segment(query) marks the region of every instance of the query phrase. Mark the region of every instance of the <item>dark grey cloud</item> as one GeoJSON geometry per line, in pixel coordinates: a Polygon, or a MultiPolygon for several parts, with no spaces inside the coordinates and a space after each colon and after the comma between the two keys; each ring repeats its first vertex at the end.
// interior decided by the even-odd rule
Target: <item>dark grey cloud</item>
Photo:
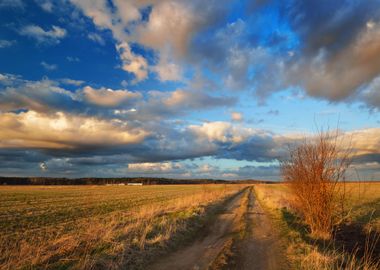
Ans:
{"type": "Polygon", "coordinates": [[[250,179],[255,178],[259,179],[276,180],[280,180],[280,167],[277,163],[277,165],[272,165],[262,166],[264,165],[258,166],[244,166],[239,168],[236,172],[240,179],[250,179]]]}
{"type": "Polygon", "coordinates": [[[185,115],[195,110],[207,110],[219,107],[228,107],[237,103],[237,98],[232,96],[209,94],[205,91],[195,90],[188,88],[175,90],[170,92],[150,91],[145,98],[139,93],[126,90],[115,90],[103,88],[97,89],[88,86],[82,87],[85,82],[66,78],[55,81],[47,78],[37,81],[31,81],[25,80],[18,76],[10,74],[0,74],[0,110],[5,111],[30,110],[42,113],[50,113],[60,111],[79,114],[109,118],[119,118],[125,120],[133,120],[142,121],[172,118],[185,115]],[[65,86],[73,86],[78,89],[72,90],[68,90],[65,86]]]}
{"type": "MultiPolygon", "coordinates": [[[[256,46],[252,46],[247,38],[248,25],[241,19],[226,25],[212,34],[203,36],[199,35],[194,38],[190,47],[187,61],[196,66],[204,66],[225,79],[217,84],[222,88],[234,90],[248,90],[254,88],[255,77],[250,74],[255,66],[259,65],[265,65],[268,56],[265,48],[261,48],[256,46]]],[[[260,72],[257,68],[255,72],[260,72]]]]}
{"type": "Polygon", "coordinates": [[[238,20],[208,35],[195,35],[191,44],[188,61],[196,66],[200,65],[207,68],[224,78],[223,87],[229,89],[255,91],[259,103],[264,103],[266,98],[275,92],[286,88],[293,87],[304,89],[307,94],[314,97],[336,102],[341,101],[351,102],[356,101],[364,102],[367,106],[378,108],[377,94],[373,93],[362,96],[362,89],[372,82],[380,73],[380,1],[355,1],[351,0],[327,1],[271,1],[252,1],[248,6],[247,11],[250,17],[247,21],[238,20]],[[255,27],[259,27],[261,18],[268,7],[279,9],[279,19],[290,27],[289,32],[283,32],[273,29],[268,29],[271,34],[264,38],[264,43],[250,31],[255,27]],[[251,27],[245,27],[249,23],[251,27]]]}
{"type": "Polygon", "coordinates": [[[369,21],[377,22],[380,18],[380,1],[376,0],[370,1],[341,0],[335,1],[322,0],[320,1],[311,1],[293,0],[290,5],[283,5],[283,12],[289,19],[292,26],[304,43],[302,47],[305,53],[313,55],[322,48],[326,49],[329,54],[335,54],[353,42],[369,21]]]}
{"type": "Polygon", "coordinates": [[[240,144],[224,145],[222,147],[223,151],[219,151],[222,153],[218,153],[218,157],[240,160],[244,160],[262,162],[270,162],[284,157],[286,152],[283,145],[275,141],[273,137],[266,135],[263,136],[257,135],[250,137],[245,141],[240,144]]]}
{"type": "Polygon", "coordinates": [[[378,76],[370,83],[367,86],[363,87],[362,95],[361,96],[366,103],[370,108],[372,110],[380,110],[380,76],[378,76]]]}
{"type": "Polygon", "coordinates": [[[23,109],[32,110],[39,112],[58,111],[62,110],[65,111],[71,110],[78,107],[79,103],[74,93],[60,87],[58,83],[48,79],[44,79],[40,81],[27,81],[13,75],[3,75],[4,79],[0,81],[0,85],[2,84],[6,87],[0,88],[0,111],[11,111],[23,109]]]}
{"type": "Polygon", "coordinates": [[[309,95],[335,101],[345,100],[351,98],[358,100],[358,94],[362,88],[376,78],[380,72],[380,29],[379,25],[380,15],[380,1],[360,1],[342,0],[340,1],[294,1],[291,6],[284,7],[283,12],[288,18],[294,30],[298,35],[301,41],[301,50],[286,73],[286,82],[290,85],[298,85],[303,87],[309,95]]]}
{"type": "Polygon", "coordinates": [[[178,90],[171,92],[162,92],[154,91],[150,92],[148,97],[146,100],[136,104],[136,112],[130,113],[130,117],[137,119],[147,120],[167,118],[184,115],[190,111],[199,110],[207,110],[219,107],[228,107],[237,103],[237,99],[236,97],[216,95],[211,95],[205,92],[194,90],[195,91],[187,90],[178,90]]]}

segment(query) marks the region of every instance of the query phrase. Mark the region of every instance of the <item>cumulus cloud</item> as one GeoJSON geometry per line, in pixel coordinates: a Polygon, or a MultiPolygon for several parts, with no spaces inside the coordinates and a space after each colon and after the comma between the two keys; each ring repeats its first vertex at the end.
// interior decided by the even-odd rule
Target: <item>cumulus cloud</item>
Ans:
{"type": "Polygon", "coordinates": [[[54,6],[52,1],[50,0],[37,0],[36,2],[38,3],[43,10],[49,13],[51,13],[53,10],[54,6]]]}
{"type": "Polygon", "coordinates": [[[117,45],[116,47],[120,55],[120,57],[122,61],[122,69],[135,75],[135,82],[137,82],[146,79],[148,75],[148,64],[145,58],[139,55],[134,54],[131,49],[128,43],[124,42],[122,43],[117,45]]]}
{"type": "Polygon", "coordinates": [[[7,111],[26,109],[34,110],[40,112],[54,111],[58,109],[64,109],[71,105],[66,102],[70,100],[73,104],[78,100],[75,94],[58,86],[56,82],[46,79],[39,81],[29,81],[23,80],[15,76],[7,75],[8,76],[1,75],[5,77],[4,80],[0,80],[0,82],[4,81],[6,87],[0,91],[0,110],[7,111]]]}
{"type": "Polygon", "coordinates": [[[47,171],[48,168],[45,162],[43,162],[39,164],[39,166],[42,172],[43,171],[47,171]]]}
{"type": "MultiPolygon", "coordinates": [[[[223,97],[215,97],[198,91],[194,91],[176,90],[172,92],[171,91],[169,96],[165,97],[167,95],[163,94],[164,98],[162,99],[165,105],[169,107],[179,107],[204,108],[216,106],[231,105],[235,102],[233,98],[223,97]]],[[[155,93],[156,96],[159,93],[155,93]]]]}
{"type": "MultiPolygon", "coordinates": [[[[80,166],[129,166],[121,173],[130,172],[136,175],[148,171],[169,175],[173,173],[182,174],[191,169],[199,175],[215,175],[250,178],[252,174],[271,177],[272,172],[278,172],[278,165],[250,166],[221,170],[210,164],[190,168],[177,161],[205,157],[272,163],[286,156],[286,145],[299,142],[302,138],[296,134],[279,134],[243,125],[243,114],[228,107],[232,122],[210,121],[181,117],[202,110],[233,106],[237,103],[236,92],[227,90],[247,90],[255,93],[260,102],[276,91],[289,87],[300,88],[303,94],[332,101],[361,100],[374,110],[380,107],[379,83],[380,65],[380,30],[379,1],[365,2],[345,0],[332,3],[326,0],[313,3],[295,0],[292,6],[287,0],[273,5],[283,21],[269,25],[265,31],[255,31],[267,23],[267,14],[255,12],[274,1],[260,1],[240,19],[234,21],[225,13],[229,6],[225,1],[180,1],[71,0],[77,14],[79,10],[94,23],[96,28],[84,34],[91,40],[104,45],[103,34],[112,34],[121,63],[120,68],[132,75],[115,79],[136,90],[132,84],[157,77],[160,81],[177,81],[185,83],[164,83],[155,91],[145,88],[143,93],[84,84],[83,81],[70,79],[27,81],[16,75],[0,74],[0,126],[0,148],[19,150],[23,147],[30,152],[22,154],[29,158],[39,152],[31,162],[37,171],[42,163],[64,172],[78,173],[80,166]],[[54,153],[55,157],[49,161],[53,152],[45,149],[61,149],[54,153]],[[180,87],[163,89],[164,85],[180,87]],[[87,151],[73,151],[85,147],[87,151]]],[[[355,163],[369,170],[379,165],[379,131],[375,128],[343,133],[352,138],[355,149],[355,163]]],[[[45,44],[57,44],[67,35],[67,31],[59,26],[47,26],[28,25],[20,29],[19,33],[45,44]]],[[[59,7],[46,0],[38,0],[42,8],[49,12],[59,7]]],[[[9,6],[22,1],[2,1],[0,7],[9,6]]],[[[54,64],[42,62],[46,69],[55,69],[54,64]]],[[[1,40],[0,47],[8,47],[14,44],[1,40]]],[[[67,61],[78,62],[80,58],[67,56],[67,61]]],[[[278,115],[278,110],[272,109],[267,114],[278,115]]],[[[12,155],[0,150],[0,155],[12,155]]],[[[14,160],[22,159],[18,155],[14,160]]]]}
{"type": "Polygon", "coordinates": [[[19,33],[22,35],[30,37],[35,39],[37,42],[47,44],[56,44],[60,43],[60,40],[64,38],[67,34],[66,30],[58,26],[53,25],[50,30],[45,30],[39,26],[35,25],[29,25],[22,28],[19,33]]]}
{"type": "Polygon", "coordinates": [[[127,102],[131,100],[139,99],[143,96],[139,93],[133,92],[126,90],[115,90],[103,88],[95,89],[89,86],[83,88],[83,93],[87,102],[101,106],[108,107],[116,107],[127,102]]]}
{"type": "Polygon", "coordinates": [[[0,110],[5,111],[11,111],[23,109],[32,110],[39,112],[62,111],[74,113],[91,114],[101,115],[106,117],[117,116],[124,119],[147,120],[160,120],[186,114],[194,109],[199,110],[204,110],[218,107],[229,106],[236,103],[236,99],[231,97],[213,95],[209,95],[201,91],[177,90],[169,92],[150,91],[145,98],[139,91],[117,90],[103,87],[99,88],[94,88],[90,86],[86,86],[82,89],[70,90],[65,89],[65,85],[81,86],[84,81],[65,78],[55,81],[45,78],[39,81],[30,81],[22,79],[21,77],[10,74],[0,74],[0,85],[4,85],[0,90],[0,110]]]}
{"type": "Polygon", "coordinates": [[[218,107],[229,106],[235,104],[237,100],[231,97],[210,95],[200,91],[193,91],[178,89],[171,92],[149,91],[147,100],[136,104],[140,119],[153,119],[168,118],[184,114],[195,109],[198,110],[204,110],[218,107]]]}
{"type": "Polygon", "coordinates": [[[243,120],[243,114],[238,112],[232,112],[231,115],[231,120],[234,121],[238,121],[238,122],[243,120]]]}
{"type": "MultiPolygon", "coordinates": [[[[114,30],[114,28],[112,20],[112,13],[107,3],[107,1],[103,0],[71,0],[72,3],[82,10],[83,13],[87,16],[92,19],[95,25],[103,29],[110,29],[114,30]]],[[[119,34],[123,34],[122,28],[117,30],[121,32],[119,34]]],[[[115,32],[117,32],[116,29],[117,26],[115,26],[115,32]]]]}
{"type": "MultiPolygon", "coordinates": [[[[46,150],[61,149],[57,162],[49,163],[49,157],[39,155],[29,161],[33,163],[44,162],[51,168],[55,168],[58,164],[66,164],[62,170],[71,168],[72,173],[79,173],[76,168],[96,168],[112,166],[120,168],[122,175],[162,175],[174,177],[181,177],[190,172],[196,177],[248,178],[278,179],[278,160],[286,157],[288,145],[296,144],[304,139],[304,135],[296,134],[275,134],[264,130],[247,128],[227,122],[213,122],[200,125],[191,125],[178,129],[163,122],[149,123],[135,126],[129,122],[114,119],[108,120],[93,117],[77,116],[64,113],[53,113],[49,115],[30,111],[17,114],[13,113],[4,113],[0,115],[0,127],[2,131],[0,138],[0,149],[25,149],[46,150]],[[235,168],[222,169],[210,164],[194,165],[190,166],[178,161],[206,157],[262,162],[266,164],[243,166],[235,168]],[[68,151],[73,151],[86,148],[86,150],[67,156],[68,151]],[[125,170],[121,170],[125,164],[129,164],[125,170]]],[[[377,128],[342,133],[355,149],[354,165],[361,169],[368,171],[380,162],[380,134],[377,128]]],[[[112,172],[118,174],[117,170],[112,172]]]]}
{"type": "Polygon", "coordinates": [[[369,30],[365,27],[349,45],[334,53],[323,48],[316,54],[312,57],[301,60],[293,66],[291,71],[288,75],[291,82],[294,80],[302,82],[308,94],[313,96],[324,97],[331,100],[341,100],[351,96],[360,89],[361,86],[365,85],[376,77],[380,71],[380,61],[378,56],[380,55],[380,27],[375,27],[369,30]]]}
{"type": "Polygon", "coordinates": [[[80,59],[77,57],[67,56],[66,59],[67,61],[72,62],[80,62],[80,59]]]}
{"type": "Polygon", "coordinates": [[[0,83],[4,85],[10,85],[14,83],[15,81],[19,80],[19,76],[12,74],[1,74],[0,72],[0,83]]]}
{"type": "Polygon", "coordinates": [[[115,0],[114,3],[117,8],[117,12],[120,18],[125,25],[129,24],[131,22],[136,21],[141,19],[141,15],[139,11],[139,6],[137,6],[137,2],[135,1],[134,1],[115,0]]]}
{"type": "Polygon", "coordinates": [[[87,36],[89,39],[95,42],[100,44],[101,45],[105,45],[105,41],[104,41],[103,37],[96,33],[89,33],[87,36]]]}
{"type": "Polygon", "coordinates": [[[117,47],[122,63],[122,69],[133,74],[136,82],[146,79],[150,71],[156,73],[161,81],[180,80],[182,76],[184,63],[190,63],[198,68],[208,68],[214,73],[224,78],[223,87],[235,90],[254,90],[261,103],[275,91],[293,86],[304,88],[309,95],[334,101],[340,101],[355,96],[359,91],[376,77],[380,71],[379,56],[379,28],[380,12],[378,0],[369,3],[349,0],[331,3],[325,0],[314,3],[295,0],[290,6],[287,1],[275,4],[274,1],[262,1],[248,7],[253,17],[260,20],[244,21],[240,19],[226,24],[224,28],[201,35],[202,31],[209,29],[225,18],[228,3],[221,4],[220,1],[193,1],[189,2],[179,1],[141,1],[71,0],[99,29],[109,29],[117,42],[117,47]],[[292,28],[284,33],[273,30],[262,44],[258,42],[257,37],[251,30],[251,22],[260,26],[261,7],[270,6],[279,9],[281,15],[292,28]],[[158,61],[153,64],[131,48],[131,44],[138,44],[155,51],[158,61]],[[150,9],[148,16],[142,17],[142,10],[149,5],[150,9]],[[287,53],[278,54],[279,47],[288,49],[287,53]]]}
{"type": "Polygon", "coordinates": [[[178,81],[183,78],[182,77],[182,70],[180,66],[172,62],[163,61],[159,61],[161,62],[152,68],[158,75],[160,80],[163,81],[178,81]]]}
{"type": "Polygon", "coordinates": [[[69,85],[79,86],[85,83],[83,82],[85,81],[80,80],[76,80],[68,78],[62,78],[64,79],[60,79],[59,81],[64,84],[69,85]]]}
{"type": "MultiPolygon", "coordinates": [[[[380,62],[378,61],[380,53],[379,41],[380,26],[379,28],[380,16],[379,1],[373,1],[369,3],[360,1],[337,1],[333,3],[328,1],[308,2],[295,0],[290,6],[284,3],[279,5],[282,13],[288,20],[301,45],[288,55],[280,58],[276,57],[268,60],[269,66],[266,70],[270,72],[270,78],[276,78],[271,82],[259,77],[259,90],[262,97],[268,96],[275,90],[280,90],[289,86],[302,87],[308,95],[333,101],[351,101],[358,98],[372,106],[367,99],[361,98],[361,90],[377,77],[380,71],[380,62]]],[[[274,1],[266,1],[265,5],[271,5],[274,1]]]]}
{"type": "Polygon", "coordinates": [[[380,110],[380,76],[379,76],[374,79],[367,85],[364,87],[360,97],[361,97],[364,102],[372,109],[380,110]]]}
{"type": "Polygon", "coordinates": [[[200,138],[206,138],[210,141],[217,141],[227,143],[225,142],[240,143],[246,139],[255,132],[252,129],[239,126],[232,125],[231,123],[218,121],[214,122],[205,123],[200,126],[196,125],[192,125],[188,128],[193,132],[200,138]]]}
{"type": "Polygon", "coordinates": [[[128,164],[128,170],[132,172],[139,172],[143,173],[156,172],[171,172],[174,170],[183,168],[180,163],[166,162],[162,162],[160,163],[134,163],[128,164]]]}
{"type": "Polygon", "coordinates": [[[145,130],[130,127],[128,123],[119,120],[113,119],[107,121],[93,117],[88,117],[72,115],[61,112],[48,115],[31,111],[16,114],[14,113],[6,113],[0,114],[0,126],[2,131],[0,135],[0,148],[28,148],[51,149],[65,149],[72,150],[80,148],[93,147],[107,147],[132,144],[141,143],[148,134],[145,130]]]}
{"type": "MultiPolygon", "coordinates": [[[[140,14],[136,6],[132,2],[120,1],[114,1],[115,11],[110,8],[108,1],[104,0],[98,0],[94,1],[90,0],[71,0],[72,3],[82,10],[85,15],[93,20],[94,24],[101,29],[106,29],[111,30],[112,33],[117,42],[116,48],[122,61],[122,69],[135,75],[135,82],[136,82],[146,79],[148,75],[148,64],[146,60],[143,56],[135,54],[132,50],[129,43],[130,39],[129,35],[126,30],[129,22],[140,18],[140,14]]],[[[88,36],[93,40],[100,41],[97,34],[88,36]]]]}
{"type": "Polygon", "coordinates": [[[5,48],[13,46],[16,42],[13,40],[0,40],[0,48],[5,48]]]}
{"type": "Polygon", "coordinates": [[[164,49],[168,46],[172,49],[177,56],[183,56],[186,52],[190,37],[197,29],[205,18],[195,12],[194,7],[189,2],[179,1],[162,1],[155,4],[149,17],[149,21],[138,28],[138,39],[143,45],[160,50],[164,49]]]}
{"type": "Polygon", "coordinates": [[[52,71],[57,69],[59,67],[55,64],[50,64],[44,61],[43,61],[40,63],[43,68],[49,71],[52,71]]]}
{"type": "Polygon", "coordinates": [[[265,92],[269,85],[272,90],[276,81],[272,77],[276,78],[282,74],[277,72],[276,59],[282,59],[280,57],[276,58],[272,57],[268,48],[252,43],[248,29],[247,23],[240,19],[234,22],[226,24],[223,28],[218,29],[215,34],[209,35],[193,44],[189,51],[188,61],[196,66],[204,66],[222,78],[218,87],[231,90],[251,90],[256,89],[256,91],[265,92]]]}
{"type": "MultiPolygon", "coordinates": [[[[100,0],[93,1],[85,0],[71,0],[71,2],[83,12],[87,17],[91,18],[94,23],[98,28],[110,30],[117,43],[117,48],[121,59],[123,63],[122,69],[135,75],[135,82],[143,80],[147,78],[149,70],[158,73],[158,78],[163,81],[172,80],[177,80],[181,77],[182,71],[177,61],[186,57],[189,43],[195,34],[205,28],[209,27],[219,21],[229,6],[221,5],[220,1],[194,1],[190,2],[178,1],[130,1],[116,0],[112,1],[100,0]],[[158,53],[158,63],[150,68],[146,59],[140,54],[136,53],[131,47],[132,43],[140,44],[144,47],[152,49],[158,53]],[[147,7],[151,8],[149,15],[144,20],[142,10],[147,7]]],[[[97,37],[92,36],[93,40],[97,37]]]]}
{"type": "MultiPolygon", "coordinates": [[[[355,156],[363,156],[367,155],[380,154],[380,128],[369,128],[347,132],[342,135],[344,140],[343,143],[352,147],[354,151],[355,156]]],[[[378,160],[380,162],[380,156],[378,160]]]]}

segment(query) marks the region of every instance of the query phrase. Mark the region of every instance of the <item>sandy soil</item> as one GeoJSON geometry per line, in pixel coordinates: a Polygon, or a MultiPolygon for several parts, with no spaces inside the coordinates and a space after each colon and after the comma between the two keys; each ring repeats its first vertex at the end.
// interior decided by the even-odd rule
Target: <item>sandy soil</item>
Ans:
{"type": "Polygon", "coordinates": [[[209,269],[211,265],[215,265],[215,260],[221,257],[221,255],[224,251],[227,244],[233,242],[234,249],[227,252],[234,252],[233,257],[233,265],[224,265],[223,269],[284,269],[280,251],[278,247],[278,237],[273,232],[269,219],[255,199],[253,193],[249,189],[237,196],[226,206],[224,210],[207,229],[208,233],[205,237],[201,237],[189,245],[162,258],[146,269],[161,270],[167,269],[174,270],[178,269],[185,270],[194,270],[209,269]],[[248,205],[242,206],[244,196],[249,196],[248,205]],[[246,231],[243,239],[236,236],[241,233],[242,228],[246,231]]]}

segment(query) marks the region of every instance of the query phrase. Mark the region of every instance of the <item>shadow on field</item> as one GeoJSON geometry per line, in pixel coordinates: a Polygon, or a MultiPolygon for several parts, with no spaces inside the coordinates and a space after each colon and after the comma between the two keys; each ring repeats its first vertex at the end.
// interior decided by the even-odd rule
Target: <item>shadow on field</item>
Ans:
{"type": "Polygon", "coordinates": [[[354,254],[358,259],[363,258],[367,260],[374,261],[380,260],[380,233],[375,231],[365,232],[364,226],[370,219],[368,212],[364,215],[357,218],[357,220],[365,220],[366,222],[345,223],[336,227],[333,232],[333,240],[326,240],[311,238],[309,235],[309,230],[307,225],[303,223],[301,219],[293,213],[284,208],[281,211],[283,220],[286,222],[288,227],[294,231],[298,232],[303,241],[317,247],[319,251],[330,250],[336,250],[343,251],[349,254],[354,254]]]}
{"type": "Polygon", "coordinates": [[[361,258],[365,257],[374,261],[380,261],[380,232],[375,230],[367,231],[363,227],[372,220],[380,215],[380,198],[363,204],[360,204],[352,209],[353,213],[354,212],[361,209],[373,209],[373,211],[366,211],[366,213],[355,218],[353,222],[349,223],[342,224],[336,227],[334,231],[334,239],[337,247],[343,250],[352,254],[355,253],[357,258],[361,258]]]}
{"type": "Polygon", "coordinates": [[[312,238],[308,237],[309,230],[307,225],[303,223],[301,219],[293,213],[291,212],[286,208],[282,208],[281,210],[282,218],[286,222],[288,227],[293,230],[299,233],[303,241],[310,243],[312,238]]]}
{"type": "Polygon", "coordinates": [[[373,261],[377,261],[380,260],[380,235],[378,232],[374,231],[365,232],[363,228],[363,224],[359,223],[352,223],[350,224],[343,224],[336,228],[334,232],[334,236],[335,244],[338,249],[343,250],[351,254],[355,254],[357,258],[362,258],[369,259],[373,261]]]}

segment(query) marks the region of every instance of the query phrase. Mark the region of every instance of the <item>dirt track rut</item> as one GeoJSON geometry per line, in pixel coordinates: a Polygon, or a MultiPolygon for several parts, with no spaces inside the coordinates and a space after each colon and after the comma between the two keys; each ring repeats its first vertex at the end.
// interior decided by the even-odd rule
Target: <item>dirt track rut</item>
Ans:
{"type": "Polygon", "coordinates": [[[233,256],[233,264],[229,265],[224,265],[222,269],[258,269],[262,270],[283,269],[279,251],[277,243],[277,236],[274,234],[268,218],[254,197],[252,189],[247,189],[227,204],[224,210],[207,229],[209,233],[204,237],[198,239],[188,246],[178,250],[162,258],[146,269],[159,270],[164,270],[168,269],[173,270],[197,270],[210,269],[211,264],[215,270],[215,262],[225,250],[227,243],[232,243],[233,248],[227,252],[234,252],[233,256]],[[242,228],[243,228],[245,237],[241,239],[242,228]]]}
{"type": "Polygon", "coordinates": [[[240,202],[244,194],[241,193],[234,198],[225,208],[222,214],[218,215],[217,219],[208,230],[210,232],[206,237],[199,239],[189,246],[179,250],[160,260],[153,265],[148,269],[159,270],[169,269],[174,270],[179,269],[183,270],[188,269],[207,269],[209,266],[222,251],[225,242],[232,238],[233,233],[236,232],[236,224],[239,222],[238,217],[238,210],[240,206],[240,202]]]}
{"type": "Polygon", "coordinates": [[[236,261],[237,265],[236,269],[253,270],[262,270],[266,269],[268,270],[287,269],[286,263],[282,252],[280,248],[279,238],[276,232],[273,228],[269,218],[255,197],[253,192],[250,192],[248,205],[245,222],[246,222],[246,235],[243,240],[237,244],[237,249],[238,248],[236,261]]]}

